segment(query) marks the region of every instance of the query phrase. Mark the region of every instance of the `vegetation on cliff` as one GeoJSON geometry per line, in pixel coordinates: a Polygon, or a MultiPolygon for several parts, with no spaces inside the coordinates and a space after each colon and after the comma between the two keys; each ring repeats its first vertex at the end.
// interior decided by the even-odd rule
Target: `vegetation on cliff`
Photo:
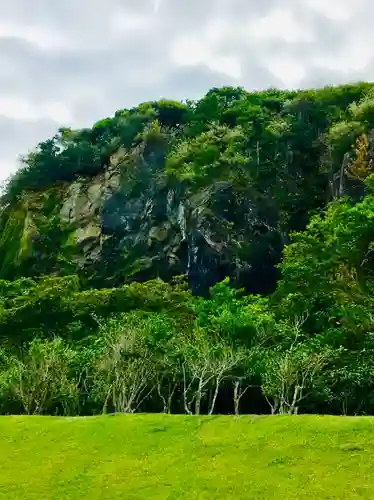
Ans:
{"type": "Polygon", "coordinates": [[[273,90],[251,93],[239,88],[213,89],[198,102],[151,101],[98,122],[89,130],[63,129],[22,159],[22,168],[5,184],[0,205],[0,408],[2,412],[85,414],[105,412],[163,411],[194,414],[238,411],[283,413],[318,412],[360,414],[374,411],[374,327],[373,302],[374,180],[374,86],[362,83],[300,92],[273,90]]]}

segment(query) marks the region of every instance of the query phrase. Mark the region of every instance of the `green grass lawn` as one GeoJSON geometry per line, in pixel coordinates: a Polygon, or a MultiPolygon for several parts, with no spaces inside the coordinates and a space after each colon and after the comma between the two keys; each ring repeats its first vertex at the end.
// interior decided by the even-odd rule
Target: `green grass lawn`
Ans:
{"type": "Polygon", "coordinates": [[[228,416],[202,417],[151,415],[125,415],[119,416],[76,418],[28,417],[0,417],[0,499],[15,500],[125,499],[243,499],[247,500],[266,499],[290,500],[295,499],[374,499],[374,418],[352,418],[321,416],[272,417],[242,417],[238,420],[228,416]]]}

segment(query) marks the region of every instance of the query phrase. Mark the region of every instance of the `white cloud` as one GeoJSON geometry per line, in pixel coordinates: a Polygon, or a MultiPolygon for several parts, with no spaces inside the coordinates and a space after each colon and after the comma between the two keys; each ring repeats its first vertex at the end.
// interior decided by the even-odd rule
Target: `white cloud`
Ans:
{"type": "MultiPolygon", "coordinates": [[[[177,39],[172,47],[171,54],[172,61],[178,66],[193,66],[201,64],[204,64],[214,71],[218,71],[238,79],[241,75],[241,67],[239,58],[233,55],[229,56],[226,56],[215,53],[211,43],[203,37],[189,36],[185,36],[177,39]]],[[[211,38],[211,34],[210,32],[207,37],[211,38]]]]}
{"type": "Polygon", "coordinates": [[[86,126],[123,108],[148,100],[166,97],[178,99],[200,97],[212,86],[239,85],[248,89],[274,86],[293,87],[330,84],[374,77],[374,60],[371,49],[374,43],[372,24],[374,5],[368,0],[212,0],[89,0],[54,2],[47,0],[13,0],[2,5],[0,25],[0,180],[16,167],[16,157],[52,135],[60,125],[86,126]]]}
{"type": "Polygon", "coordinates": [[[14,158],[12,162],[11,158],[10,160],[2,159],[0,162],[0,190],[1,188],[1,182],[5,180],[8,176],[10,172],[14,170],[14,158]]]}
{"type": "Polygon", "coordinates": [[[272,73],[282,81],[284,87],[291,88],[297,88],[305,75],[305,68],[303,64],[299,61],[294,58],[289,57],[285,56],[278,57],[268,60],[267,66],[272,73]]]}
{"type": "Polygon", "coordinates": [[[258,40],[258,43],[272,39],[282,39],[288,43],[309,42],[313,42],[314,38],[314,35],[310,27],[305,24],[302,19],[298,18],[296,13],[289,8],[282,8],[278,7],[270,12],[266,15],[250,22],[249,29],[251,36],[258,40]]]}
{"type": "Polygon", "coordinates": [[[202,39],[196,36],[192,35],[188,36],[188,35],[176,39],[171,49],[171,53],[173,62],[177,65],[196,65],[202,63],[209,58],[209,49],[202,39]]]}
{"type": "Polygon", "coordinates": [[[112,19],[113,28],[119,33],[130,30],[130,31],[137,30],[144,30],[149,28],[150,23],[150,19],[138,14],[124,13],[117,16],[112,19]]]}
{"type": "Polygon", "coordinates": [[[46,101],[37,106],[31,102],[20,97],[11,97],[13,96],[3,97],[0,96],[0,115],[7,118],[12,118],[18,120],[37,122],[44,119],[50,119],[58,123],[68,124],[72,120],[72,116],[67,106],[60,102],[46,101]]]}
{"type": "Polygon", "coordinates": [[[367,0],[355,0],[352,3],[352,0],[304,0],[305,6],[318,13],[334,21],[350,21],[353,16],[359,11],[360,11],[369,5],[367,0]]]}
{"type": "Polygon", "coordinates": [[[52,51],[58,49],[69,47],[69,40],[60,33],[40,27],[36,25],[30,25],[26,23],[18,23],[14,21],[6,21],[0,20],[0,39],[13,38],[20,38],[36,45],[43,49],[52,51]]]}

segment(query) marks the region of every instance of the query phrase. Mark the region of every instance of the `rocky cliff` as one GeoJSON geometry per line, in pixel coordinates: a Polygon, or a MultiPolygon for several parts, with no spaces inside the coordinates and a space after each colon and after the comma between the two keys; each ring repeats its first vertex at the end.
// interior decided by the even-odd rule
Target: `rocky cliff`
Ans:
{"type": "Polygon", "coordinates": [[[7,214],[5,209],[2,216],[3,228],[2,245],[7,254],[3,261],[3,276],[17,268],[20,274],[36,273],[42,264],[44,272],[76,272],[93,285],[116,285],[131,280],[146,280],[158,277],[167,280],[176,275],[185,275],[192,289],[200,291],[228,275],[258,291],[263,291],[265,274],[274,272],[272,267],[279,257],[280,245],[279,235],[259,205],[230,182],[219,181],[190,193],[183,190],[183,186],[170,182],[155,183],[151,171],[141,177],[130,191],[121,183],[120,168],[113,162],[106,171],[91,178],[79,178],[68,184],[63,184],[40,193],[28,194],[7,214]],[[266,238],[271,243],[260,256],[257,249],[266,238]]]}
{"type": "MultiPolygon", "coordinates": [[[[159,277],[165,280],[184,274],[194,292],[202,293],[212,284],[228,276],[252,293],[269,292],[275,286],[277,265],[289,233],[304,228],[311,214],[323,208],[328,200],[341,195],[347,150],[352,158],[366,158],[368,146],[364,136],[369,127],[363,117],[374,100],[364,97],[370,88],[367,83],[301,93],[276,91],[248,93],[241,89],[213,89],[198,103],[183,104],[166,101],[144,104],[134,109],[121,111],[87,129],[75,131],[63,129],[53,139],[43,143],[25,159],[24,166],[10,181],[0,205],[0,278],[11,279],[21,276],[51,274],[78,274],[88,286],[116,286],[132,280],[147,280],[159,277]],[[361,138],[359,156],[350,148],[357,137],[361,138]]],[[[365,166],[359,167],[366,176],[365,166]]]]}

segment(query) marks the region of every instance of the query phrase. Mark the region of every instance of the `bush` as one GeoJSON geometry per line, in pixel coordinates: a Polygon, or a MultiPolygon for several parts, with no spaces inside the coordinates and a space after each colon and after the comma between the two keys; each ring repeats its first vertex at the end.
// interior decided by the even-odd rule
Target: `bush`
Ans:
{"type": "Polygon", "coordinates": [[[78,392],[77,381],[72,370],[74,359],[76,353],[60,339],[48,341],[33,340],[27,348],[22,349],[19,357],[9,356],[3,364],[0,387],[3,395],[8,394],[18,403],[22,406],[24,412],[28,414],[52,414],[61,413],[65,415],[76,413],[78,401],[78,392]]]}

